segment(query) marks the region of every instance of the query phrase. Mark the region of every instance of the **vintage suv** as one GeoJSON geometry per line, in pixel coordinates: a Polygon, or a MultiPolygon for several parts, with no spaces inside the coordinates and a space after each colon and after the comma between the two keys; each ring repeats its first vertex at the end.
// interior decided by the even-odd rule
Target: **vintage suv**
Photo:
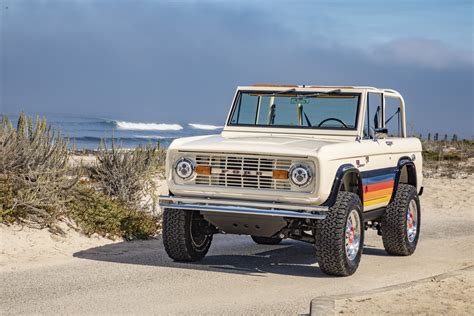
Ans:
{"type": "Polygon", "coordinates": [[[420,232],[420,202],[418,196],[422,194],[422,167],[421,144],[418,138],[407,138],[404,100],[397,91],[370,87],[337,86],[257,85],[238,87],[224,129],[220,135],[199,136],[177,139],[170,145],[167,155],[166,176],[170,195],[160,197],[160,206],[164,209],[163,228],[163,242],[168,255],[176,261],[197,261],[206,256],[214,233],[242,234],[250,235],[255,242],[261,244],[277,244],[286,238],[314,243],[320,269],[327,274],[345,276],[353,274],[359,266],[364,242],[364,231],[369,228],[377,229],[383,240],[384,248],[389,254],[407,256],[415,252],[420,232]]]}

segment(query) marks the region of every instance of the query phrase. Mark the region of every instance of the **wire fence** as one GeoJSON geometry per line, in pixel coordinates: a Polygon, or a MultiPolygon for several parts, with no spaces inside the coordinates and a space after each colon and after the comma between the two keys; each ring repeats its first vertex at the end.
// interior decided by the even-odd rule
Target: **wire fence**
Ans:
{"type": "Polygon", "coordinates": [[[429,133],[425,134],[417,134],[411,135],[418,138],[422,140],[433,141],[455,142],[460,141],[474,141],[474,138],[469,139],[463,138],[458,137],[458,134],[450,134],[432,133],[429,133]]]}

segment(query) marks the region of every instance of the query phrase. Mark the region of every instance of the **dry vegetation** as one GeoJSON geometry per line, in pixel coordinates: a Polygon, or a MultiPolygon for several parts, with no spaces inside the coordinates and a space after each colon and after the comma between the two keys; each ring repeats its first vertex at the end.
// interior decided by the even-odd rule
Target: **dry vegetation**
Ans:
{"type": "Polygon", "coordinates": [[[474,173],[474,141],[470,140],[465,140],[461,141],[422,141],[423,147],[423,166],[424,176],[432,178],[438,177],[457,178],[465,178],[474,173]]]}
{"type": "Polygon", "coordinates": [[[165,151],[153,146],[149,145],[145,147],[138,147],[132,151],[126,151],[122,150],[116,146],[114,141],[112,141],[112,147],[108,150],[104,141],[97,153],[97,163],[87,168],[91,180],[97,183],[98,187],[108,196],[115,197],[122,203],[132,208],[145,208],[150,211],[154,212],[156,203],[156,187],[152,177],[158,177],[158,172],[164,163],[165,157],[165,151]],[[148,201],[143,201],[145,196],[148,201]]]}
{"type": "Polygon", "coordinates": [[[77,177],[72,174],[68,164],[68,142],[48,127],[45,120],[37,118],[34,124],[31,118],[26,117],[22,114],[19,118],[17,128],[13,128],[12,124],[8,118],[3,116],[1,121],[0,136],[0,221],[5,222],[11,222],[15,221],[41,227],[51,227],[64,213],[69,191],[73,188],[77,181],[77,177]]]}
{"type": "Polygon", "coordinates": [[[67,141],[49,127],[44,119],[37,118],[35,122],[21,113],[16,129],[6,116],[2,116],[0,130],[0,222],[7,224],[16,223],[41,228],[47,227],[54,232],[58,232],[57,222],[64,219],[73,219],[81,230],[88,235],[97,234],[111,238],[122,237],[126,239],[145,238],[156,234],[160,227],[160,219],[155,213],[155,202],[153,177],[157,177],[164,162],[165,152],[157,146],[139,147],[133,150],[123,150],[114,144],[109,150],[104,144],[97,150],[98,160],[94,165],[86,167],[73,167],[68,163],[70,152],[67,141]]]}

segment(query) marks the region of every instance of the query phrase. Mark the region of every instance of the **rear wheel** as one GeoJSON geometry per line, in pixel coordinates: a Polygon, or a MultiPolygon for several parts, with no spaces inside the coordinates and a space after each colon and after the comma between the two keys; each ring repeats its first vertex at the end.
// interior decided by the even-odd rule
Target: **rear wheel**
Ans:
{"type": "Polygon", "coordinates": [[[207,253],[210,247],[212,239],[212,234],[207,232],[210,225],[200,216],[198,211],[192,211],[172,209],[165,209],[163,219],[163,243],[166,251],[169,257],[177,261],[187,262],[198,261],[202,259],[207,253]]]}
{"type": "Polygon", "coordinates": [[[274,245],[279,244],[282,240],[281,238],[275,237],[264,237],[254,236],[252,235],[251,237],[255,243],[260,244],[270,245],[274,245]]]}
{"type": "Polygon", "coordinates": [[[421,217],[421,211],[419,198],[415,187],[407,184],[399,184],[394,200],[388,205],[385,213],[382,218],[381,224],[382,236],[384,247],[388,254],[406,256],[413,254],[417,245],[420,231],[421,217]]]}
{"type": "Polygon", "coordinates": [[[357,194],[349,192],[339,192],[336,202],[330,209],[325,219],[317,222],[315,234],[315,241],[316,253],[320,269],[327,274],[339,276],[347,276],[353,274],[357,269],[361,258],[364,240],[364,231],[361,202],[357,194]]]}

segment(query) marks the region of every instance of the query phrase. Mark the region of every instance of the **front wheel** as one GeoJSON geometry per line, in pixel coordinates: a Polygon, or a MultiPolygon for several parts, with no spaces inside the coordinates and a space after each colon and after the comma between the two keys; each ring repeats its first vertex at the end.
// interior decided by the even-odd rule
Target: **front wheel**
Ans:
{"type": "Polygon", "coordinates": [[[413,254],[417,246],[420,232],[421,216],[421,211],[419,198],[415,187],[407,184],[399,184],[397,191],[393,200],[387,207],[387,209],[381,220],[381,227],[383,243],[385,249],[389,254],[403,256],[407,256],[413,254]]]}
{"type": "Polygon", "coordinates": [[[322,271],[327,274],[339,276],[345,276],[352,275],[357,269],[361,258],[364,241],[364,229],[362,213],[362,207],[360,199],[356,194],[349,192],[339,192],[337,198],[336,203],[329,209],[326,219],[317,222],[315,233],[315,241],[316,253],[319,266],[322,271]]]}
{"type": "Polygon", "coordinates": [[[176,261],[187,262],[199,261],[206,255],[210,247],[213,235],[207,232],[209,225],[200,215],[198,211],[192,211],[173,209],[165,209],[163,217],[163,243],[168,256],[176,261]]]}

